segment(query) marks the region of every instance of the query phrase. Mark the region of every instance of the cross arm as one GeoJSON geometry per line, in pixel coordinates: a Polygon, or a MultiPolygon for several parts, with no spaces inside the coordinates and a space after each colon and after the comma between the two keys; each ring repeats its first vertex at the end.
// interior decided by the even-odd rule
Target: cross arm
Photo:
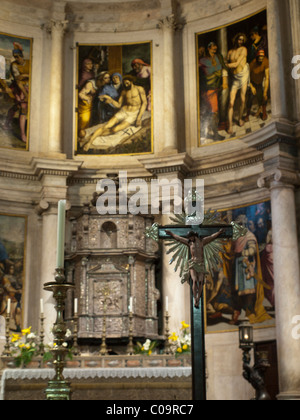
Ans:
{"type": "Polygon", "coordinates": [[[189,226],[186,225],[182,226],[171,225],[167,226],[159,226],[158,231],[159,239],[166,240],[171,238],[170,234],[169,236],[166,231],[170,231],[175,234],[182,237],[187,237],[188,233],[192,231],[203,237],[208,237],[219,232],[221,228],[225,231],[218,237],[221,239],[231,239],[233,236],[233,225],[219,225],[211,225],[189,226]]]}

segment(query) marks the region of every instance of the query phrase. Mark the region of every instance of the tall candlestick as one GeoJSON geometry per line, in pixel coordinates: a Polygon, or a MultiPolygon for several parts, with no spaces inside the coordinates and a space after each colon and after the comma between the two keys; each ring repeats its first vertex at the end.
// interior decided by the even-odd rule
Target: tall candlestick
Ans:
{"type": "Polygon", "coordinates": [[[133,297],[130,297],[129,312],[132,313],[133,311],[133,297]]]}
{"type": "Polygon", "coordinates": [[[170,311],[169,310],[169,300],[167,295],[166,300],[166,312],[170,311]]]}
{"type": "Polygon", "coordinates": [[[11,309],[11,299],[8,299],[7,304],[7,315],[10,315],[11,309]]]}
{"type": "Polygon", "coordinates": [[[58,204],[58,217],[57,238],[57,268],[59,269],[63,269],[64,267],[64,259],[65,255],[64,251],[65,243],[65,230],[66,208],[66,200],[60,200],[58,204]]]}
{"type": "Polygon", "coordinates": [[[74,300],[74,312],[76,316],[78,313],[78,300],[76,297],[74,300]]]}
{"type": "Polygon", "coordinates": [[[43,299],[40,299],[40,313],[43,314],[44,314],[44,306],[43,299]]]}

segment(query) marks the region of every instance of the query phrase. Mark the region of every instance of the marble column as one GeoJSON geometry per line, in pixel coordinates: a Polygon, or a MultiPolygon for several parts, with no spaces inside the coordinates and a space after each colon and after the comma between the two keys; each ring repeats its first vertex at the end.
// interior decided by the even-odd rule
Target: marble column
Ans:
{"type": "Polygon", "coordinates": [[[44,327],[45,331],[45,344],[53,340],[53,336],[50,334],[56,319],[56,314],[54,308],[55,302],[51,293],[47,292],[43,289],[45,283],[51,282],[55,281],[54,276],[56,265],[57,233],[56,234],[57,218],[57,207],[53,205],[49,205],[48,211],[44,212],[42,216],[43,220],[42,241],[41,281],[40,284],[40,295],[44,302],[44,307],[45,323],[44,327]]]}
{"type": "Polygon", "coordinates": [[[62,136],[62,107],[63,85],[63,47],[64,35],[67,23],[67,21],[61,21],[52,19],[47,28],[49,32],[51,32],[52,37],[51,58],[51,78],[50,83],[51,87],[50,94],[49,117],[49,152],[56,153],[63,153],[62,136]]]}
{"type": "Polygon", "coordinates": [[[55,273],[57,257],[57,230],[58,208],[58,201],[67,198],[67,176],[57,176],[51,171],[45,170],[41,173],[42,191],[41,201],[36,208],[36,212],[42,217],[41,265],[40,284],[40,296],[44,301],[45,327],[45,342],[46,344],[52,340],[51,330],[56,319],[56,312],[54,306],[55,302],[51,293],[44,290],[44,283],[55,282],[55,273]]]}
{"type": "Polygon", "coordinates": [[[175,31],[178,27],[175,16],[171,15],[159,21],[158,28],[163,31],[164,47],[164,61],[163,65],[164,81],[164,88],[163,92],[164,102],[164,110],[163,114],[164,122],[164,145],[161,150],[170,153],[177,153],[178,148],[177,129],[176,102],[175,88],[174,55],[174,43],[175,31]]]}
{"type": "Polygon", "coordinates": [[[284,59],[284,52],[286,49],[286,38],[284,37],[284,33],[281,21],[282,21],[282,8],[287,7],[282,0],[267,0],[268,31],[269,52],[270,70],[271,75],[270,80],[272,115],[273,119],[287,119],[288,117],[287,96],[285,75],[287,63],[284,59]]]}
{"type": "Polygon", "coordinates": [[[295,195],[295,189],[294,185],[298,183],[297,174],[292,172],[288,173],[281,170],[275,170],[273,174],[261,178],[257,184],[261,187],[269,187],[271,195],[273,248],[274,258],[275,296],[277,339],[279,372],[280,392],[278,399],[285,400],[300,399],[300,365],[299,361],[300,347],[300,341],[295,334],[295,317],[300,316],[300,278],[298,244],[297,229],[295,195]]]}
{"type": "MultiPolygon", "coordinates": [[[[300,28],[299,24],[300,18],[300,4],[299,0],[289,0],[290,6],[290,16],[291,22],[292,42],[293,46],[292,53],[293,57],[296,56],[300,56],[300,28]]],[[[296,105],[295,114],[295,118],[299,121],[300,117],[300,79],[295,79],[295,95],[296,105]]],[[[297,73],[300,74],[299,70],[297,73]]],[[[299,61],[296,62],[299,64],[299,61]]]]}

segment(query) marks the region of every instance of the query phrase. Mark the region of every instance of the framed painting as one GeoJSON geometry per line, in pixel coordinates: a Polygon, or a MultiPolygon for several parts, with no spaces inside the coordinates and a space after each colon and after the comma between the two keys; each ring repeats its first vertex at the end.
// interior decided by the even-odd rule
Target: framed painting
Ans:
{"type": "Polygon", "coordinates": [[[267,12],[263,11],[236,23],[207,32],[196,34],[197,54],[198,96],[198,126],[199,146],[202,146],[237,138],[242,138],[247,135],[257,131],[264,127],[271,119],[270,81],[268,41],[267,12]]]}
{"type": "Polygon", "coordinates": [[[246,236],[239,239],[235,242],[232,241],[225,245],[222,257],[223,262],[220,266],[218,271],[208,276],[206,287],[206,320],[207,332],[215,332],[236,330],[242,319],[248,318],[249,322],[257,327],[269,327],[275,325],[275,309],[274,286],[272,231],[271,203],[268,201],[243,207],[219,211],[223,222],[229,223],[233,221],[248,228],[248,232],[246,236]]]}
{"type": "Polygon", "coordinates": [[[0,33],[0,148],[27,150],[29,149],[29,120],[30,98],[31,68],[32,46],[32,39],[26,38],[0,33]]]}
{"type": "Polygon", "coordinates": [[[16,332],[21,332],[23,325],[23,303],[25,276],[26,241],[27,231],[27,217],[23,216],[16,216],[0,214],[0,316],[5,317],[7,310],[8,299],[11,299],[11,313],[10,330],[16,332]]]}
{"type": "Polygon", "coordinates": [[[125,155],[148,154],[153,153],[153,134],[152,111],[153,106],[152,87],[152,42],[116,45],[77,45],[77,60],[78,64],[76,94],[77,103],[76,108],[76,138],[75,155],[125,155]]]}

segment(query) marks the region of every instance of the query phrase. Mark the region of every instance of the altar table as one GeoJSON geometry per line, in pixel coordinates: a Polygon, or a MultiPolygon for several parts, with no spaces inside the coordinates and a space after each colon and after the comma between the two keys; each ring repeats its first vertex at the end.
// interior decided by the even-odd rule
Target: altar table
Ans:
{"type": "MultiPolygon", "coordinates": [[[[91,369],[65,368],[64,373],[65,379],[71,382],[72,396],[72,400],[179,400],[191,400],[192,396],[191,391],[191,367],[167,367],[127,368],[95,368],[91,369]]],[[[45,400],[44,390],[46,389],[48,381],[54,377],[54,369],[5,369],[2,374],[0,400],[45,400]]]]}

